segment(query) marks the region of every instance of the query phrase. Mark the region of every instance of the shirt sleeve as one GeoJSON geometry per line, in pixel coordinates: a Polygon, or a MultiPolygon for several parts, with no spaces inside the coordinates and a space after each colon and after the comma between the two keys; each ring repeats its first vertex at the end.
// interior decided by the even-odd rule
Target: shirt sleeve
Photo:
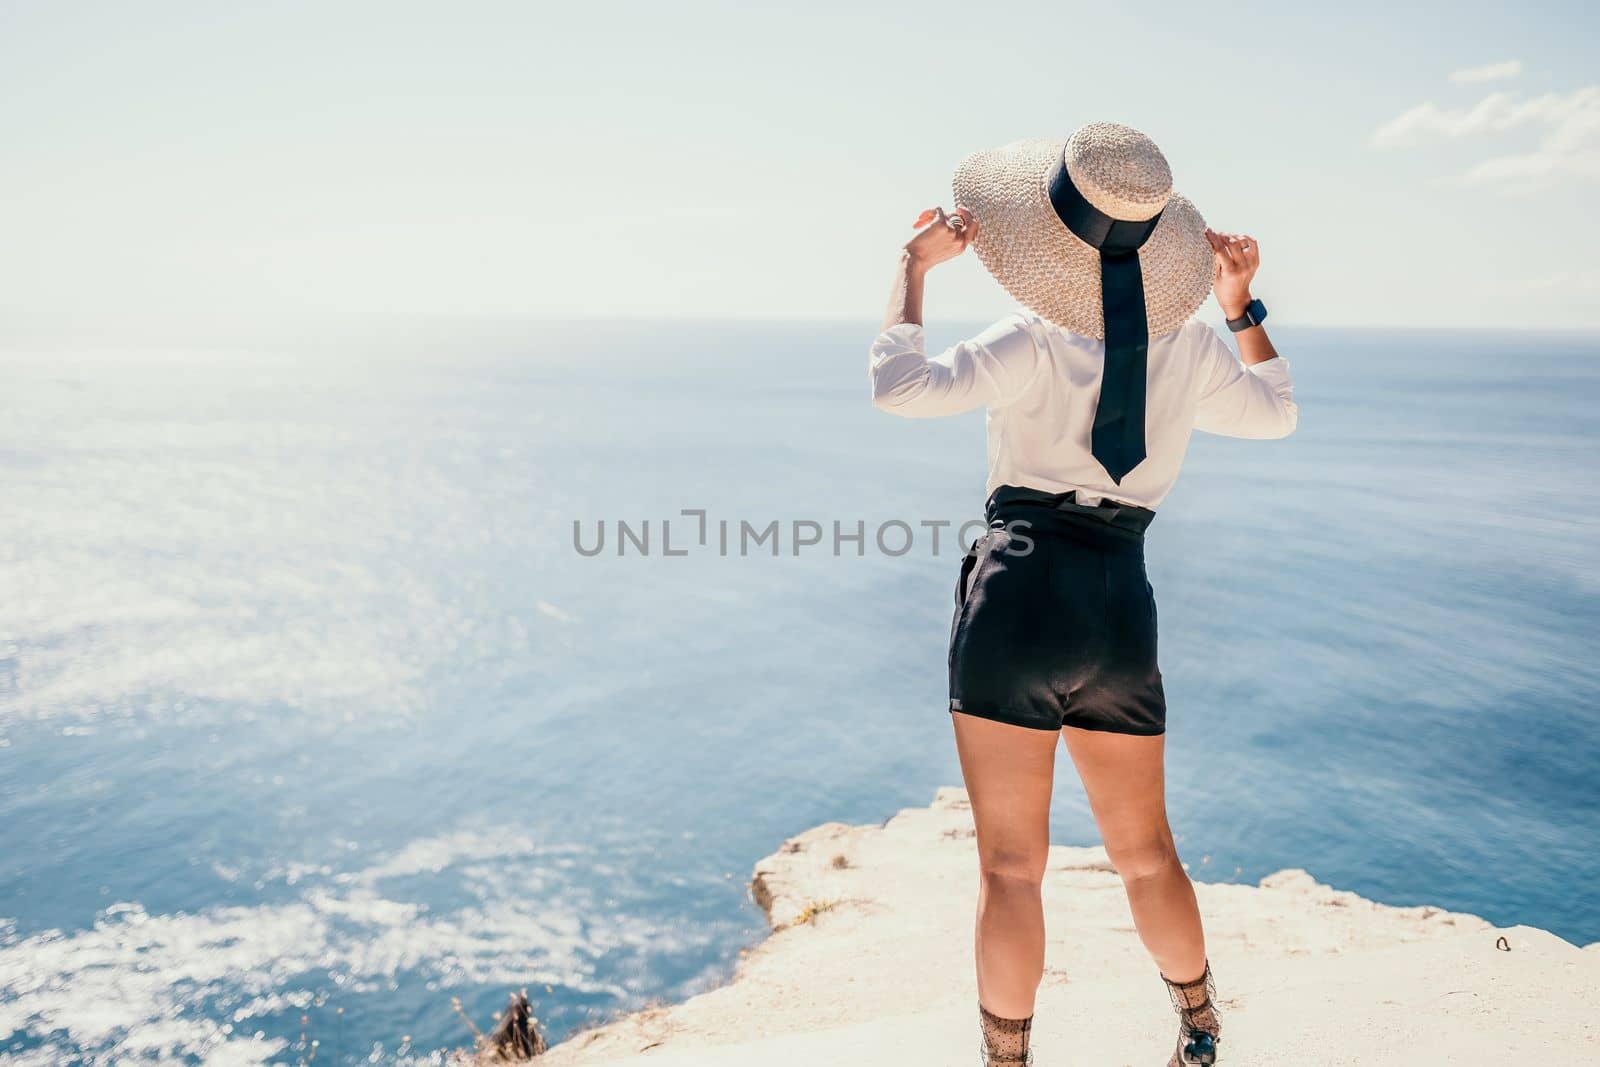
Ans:
{"type": "Polygon", "coordinates": [[[878,409],[909,417],[930,417],[955,414],[983,407],[1002,407],[1017,399],[1032,381],[1043,358],[1038,341],[1024,316],[1014,315],[993,324],[976,337],[955,345],[932,359],[926,355],[923,326],[905,322],[883,331],[871,346],[869,364],[873,403],[878,409]]]}
{"type": "Polygon", "coordinates": [[[1265,439],[1286,437],[1296,428],[1298,415],[1288,361],[1280,356],[1245,367],[1212,327],[1200,323],[1199,329],[1203,330],[1199,393],[1195,425],[1198,430],[1231,437],[1265,439]]]}

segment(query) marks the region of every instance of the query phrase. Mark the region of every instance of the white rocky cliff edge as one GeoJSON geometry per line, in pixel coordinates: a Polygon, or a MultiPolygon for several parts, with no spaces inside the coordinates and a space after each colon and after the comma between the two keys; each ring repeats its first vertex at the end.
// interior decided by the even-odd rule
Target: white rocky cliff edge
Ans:
{"type": "MultiPolygon", "coordinates": [[[[632,1015],[558,1045],[542,1060],[550,1067],[605,1064],[617,1067],[774,1067],[840,1065],[972,1067],[979,1059],[971,941],[977,870],[971,813],[964,790],[941,789],[931,807],[904,810],[880,826],[824,824],[796,836],[756,866],[751,889],[773,925],[773,934],[743,957],[731,982],[681,1003],[632,1015]]],[[[1520,1067],[1600,1065],[1600,944],[1581,949],[1531,926],[1497,929],[1478,917],[1428,907],[1392,908],[1319,884],[1304,871],[1286,869],[1254,885],[1197,883],[1224,1020],[1223,1063],[1230,1067],[1297,1063],[1425,1066],[1516,1062],[1520,1067]]],[[[1133,930],[1121,884],[1102,848],[1052,847],[1044,889],[1049,941],[1033,1031],[1038,1065],[1162,1065],[1171,1052],[1177,1028],[1164,988],[1133,930]]]]}

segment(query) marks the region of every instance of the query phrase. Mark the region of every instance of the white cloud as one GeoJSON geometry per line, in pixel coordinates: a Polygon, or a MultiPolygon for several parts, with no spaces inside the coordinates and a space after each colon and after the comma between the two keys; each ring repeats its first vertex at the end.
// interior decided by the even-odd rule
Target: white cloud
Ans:
{"type": "Polygon", "coordinates": [[[1455,71],[1450,76],[1451,80],[1458,83],[1474,83],[1518,77],[1524,69],[1520,60],[1507,60],[1481,66],[1455,71]]]}
{"type": "Polygon", "coordinates": [[[1546,125],[1561,129],[1570,123],[1592,122],[1596,114],[1600,114],[1600,87],[1590,86],[1566,94],[1552,93],[1522,100],[1516,93],[1499,91],[1491,93],[1469,108],[1440,107],[1430,101],[1417,105],[1381,126],[1374,135],[1374,143],[1389,146],[1414,144],[1430,135],[1456,138],[1502,132],[1523,126],[1546,125]]]}
{"type": "Polygon", "coordinates": [[[1470,107],[1452,108],[1425,102],[1393,118],[1374,133],[1373,144],[1384,147],[1410,147],[1436,138],[1455,139],[1493,135],[1524,128],[1542,131],[1533,150],[1495,155],[1474,165],[1455,179],[1464,183],[1529,188],[1568,178],[1586,179],[1600,178],[1600,86],[1587,86],[1565,93],[1551,93],[1527,99],[1506,91],[1492,92],[1470,107]]]}
{"type": "Polygon", "coordinates": [[[1489,159],[1476,164],[1456,179],[1463,184],[1503,186],[1530,189],[1551,184],[1562,179],[1600,179],[1600,147],[1581,152],[1557,152],[1540,149],[1530,153],[1506,155],[1489,159]]]}

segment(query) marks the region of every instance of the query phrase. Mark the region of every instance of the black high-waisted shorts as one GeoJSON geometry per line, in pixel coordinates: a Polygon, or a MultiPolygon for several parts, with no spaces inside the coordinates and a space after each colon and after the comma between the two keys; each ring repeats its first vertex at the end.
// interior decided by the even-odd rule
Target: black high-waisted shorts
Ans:
{"type": "Polygon", "coordinates": [[[986,509],[990,528],[964,559],[957,588],[949,654],[950,710],[1047,731],[1067,726],[1140,735],[1164,733],[1165,700],[1157,658],[1157,612],[1144,564],[1143,531],[1155,513],[1141,508],[1077,505],[1072,494],[1052,494],[1004,485],[991,496],[986,509]]]}

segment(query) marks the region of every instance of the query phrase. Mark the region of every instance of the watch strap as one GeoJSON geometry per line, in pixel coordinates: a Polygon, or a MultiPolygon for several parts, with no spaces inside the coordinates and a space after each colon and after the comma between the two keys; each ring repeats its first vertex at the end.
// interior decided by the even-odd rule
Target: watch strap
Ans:
{"type": "Polygon", "coordinates": [[[1227,319],[1226,324],[1231,331],[1238,332],[1257,326],[1263,321],[1267,315],[1266,305],[1257,297],[1249,303],[1240,317],[1227,319]]]}

